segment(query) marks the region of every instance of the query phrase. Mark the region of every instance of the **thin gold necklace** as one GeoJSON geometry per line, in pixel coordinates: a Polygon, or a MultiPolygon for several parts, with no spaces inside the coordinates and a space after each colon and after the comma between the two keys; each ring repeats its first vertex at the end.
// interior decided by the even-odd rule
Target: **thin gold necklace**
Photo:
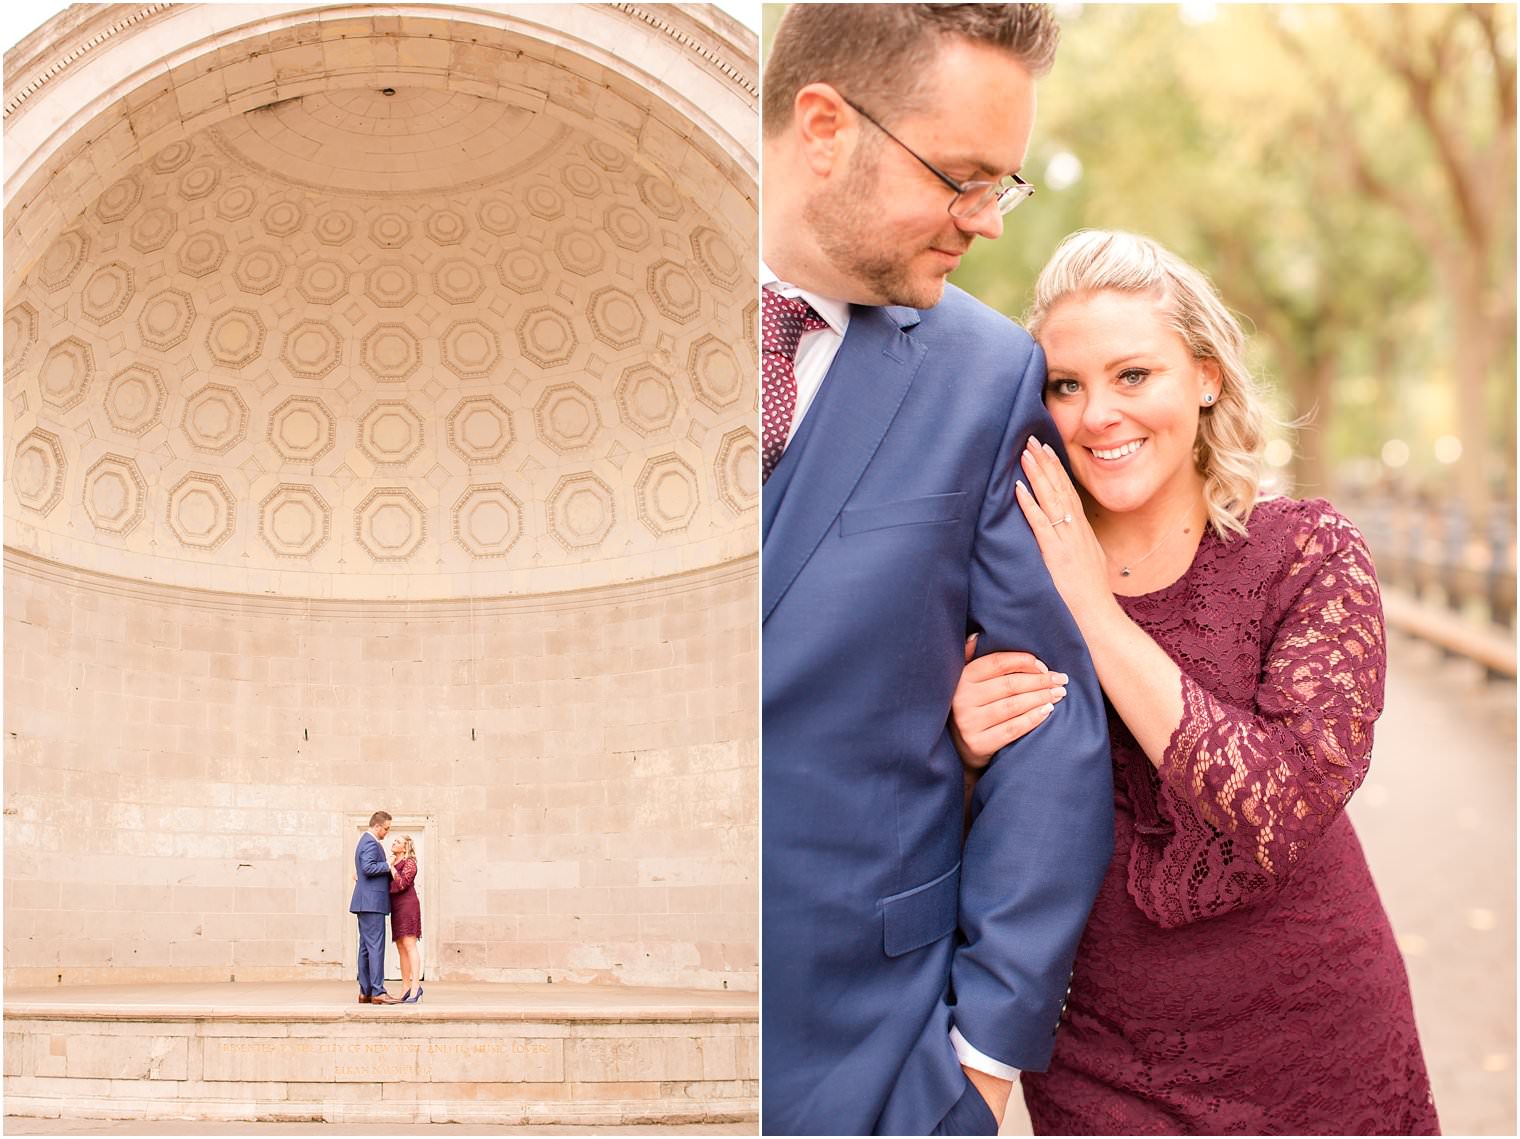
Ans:
{"type": "MultiPolygon", "coordinates": [[[[1128,563],[1121,563],[1120,573],[1122,578],[1131,576],[1133,570],[1154,554],[1176,535],[1175,529],[1170,529],[1156,545],[1140,558],[1128,563]]],[[[1181,517],[1179,521],[1187,519],[1191,514],[1194,508],[1190,507],[1189,511],[1181,517]]],[[[1184,535],[1191,532],[1191,526],[1183,528],[1184,535]]]]}

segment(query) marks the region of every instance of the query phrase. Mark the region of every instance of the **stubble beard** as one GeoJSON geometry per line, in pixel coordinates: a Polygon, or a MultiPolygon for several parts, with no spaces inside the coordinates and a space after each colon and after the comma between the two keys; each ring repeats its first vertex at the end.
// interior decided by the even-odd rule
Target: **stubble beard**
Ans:
{"type": "Polygon", "coordinates": [[[890,245],[891,233],[885,233],[869,211],[869,204],[876,196],[878,179],[874,161],[868,164],[863,154],[857,156],[844,183],[832,191],[808,201],[803,216],[823,255],[839,273],[866,287],[878,299],[876,303],[924,309],[934,307],[942,299],[945,282],[944,275],[926,279],[912,275],[910,261],[919,250],[908,252],[890,245]]]}

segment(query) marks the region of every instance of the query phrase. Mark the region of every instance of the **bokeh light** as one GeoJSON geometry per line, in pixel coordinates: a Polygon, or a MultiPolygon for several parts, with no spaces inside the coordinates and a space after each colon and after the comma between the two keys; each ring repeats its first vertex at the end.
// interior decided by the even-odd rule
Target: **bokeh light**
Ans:
{"type": "Polygon", "coordinates": [[[1083,167],[1080,158],[1070,151],[1062,150],[1053,155],[1046,165],[1043,181],[1051,189],[1058,192],[1070,188],[1082,179],[1083,167]]]}
{"type": "Polygon", "coordinates": [[[1199,26],[1214,22],[1217,17],[1217,4],[1206,0],[1190,0],[1179,5],[1179,18],[1183,24],[1190,26],[1199,26]]]}
{"type": "Polygon", "coordinates": [[[1281,439],[1273,439],[1267,443],[1264,452],[1265,461],[1272,467],[1281,469],[1287,467],[1291,462],[1294,454],[1292,445],[1288,441],[1281,439]]]}

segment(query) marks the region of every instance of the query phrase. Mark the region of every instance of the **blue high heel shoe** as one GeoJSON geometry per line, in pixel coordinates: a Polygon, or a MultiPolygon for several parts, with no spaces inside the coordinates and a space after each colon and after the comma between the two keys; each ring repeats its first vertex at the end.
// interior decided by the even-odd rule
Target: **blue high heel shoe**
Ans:
{"type": "Polygon", "coordinates": [[[420,1002],[424,991],[422,986],[419,982],[415,995],[409,995],[403,998],[403,1003],[416,1003],[420,1002]]]}

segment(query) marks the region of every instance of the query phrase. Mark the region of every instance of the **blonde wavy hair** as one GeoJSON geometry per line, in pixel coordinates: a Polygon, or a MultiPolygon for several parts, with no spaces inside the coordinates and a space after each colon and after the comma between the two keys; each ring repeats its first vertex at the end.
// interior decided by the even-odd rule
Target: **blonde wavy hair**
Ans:
{"type": "Polygon", "coordinates": [[[1105,291],[1154,294],[1164,306],[1170,322],[1196,360],[1214,360],[1220,372],[1221,388],[1215,404],[1201,410],[1194,452],[1196,468],[1205,480],[1204,492],[1210,523],[1221,538],[1246,533],[1246,524],[1261,494],[1266,423],[1271,419],[1261,389],[1244,362],[1245,334],[1206,276],[1150,238],[1121,231],[1081,230],[1065,238],[1037,278],[1034,301],[1023,322],[1036,340],[1051,309],[1063,299],[1105,291]]]}
{"type": "Polygon", "coordinates": [[[397,841],[402,844],[402,852],[398,859],[415,859],[415,850],[412,837],[408,834],[400,837],[397,841]]]}

